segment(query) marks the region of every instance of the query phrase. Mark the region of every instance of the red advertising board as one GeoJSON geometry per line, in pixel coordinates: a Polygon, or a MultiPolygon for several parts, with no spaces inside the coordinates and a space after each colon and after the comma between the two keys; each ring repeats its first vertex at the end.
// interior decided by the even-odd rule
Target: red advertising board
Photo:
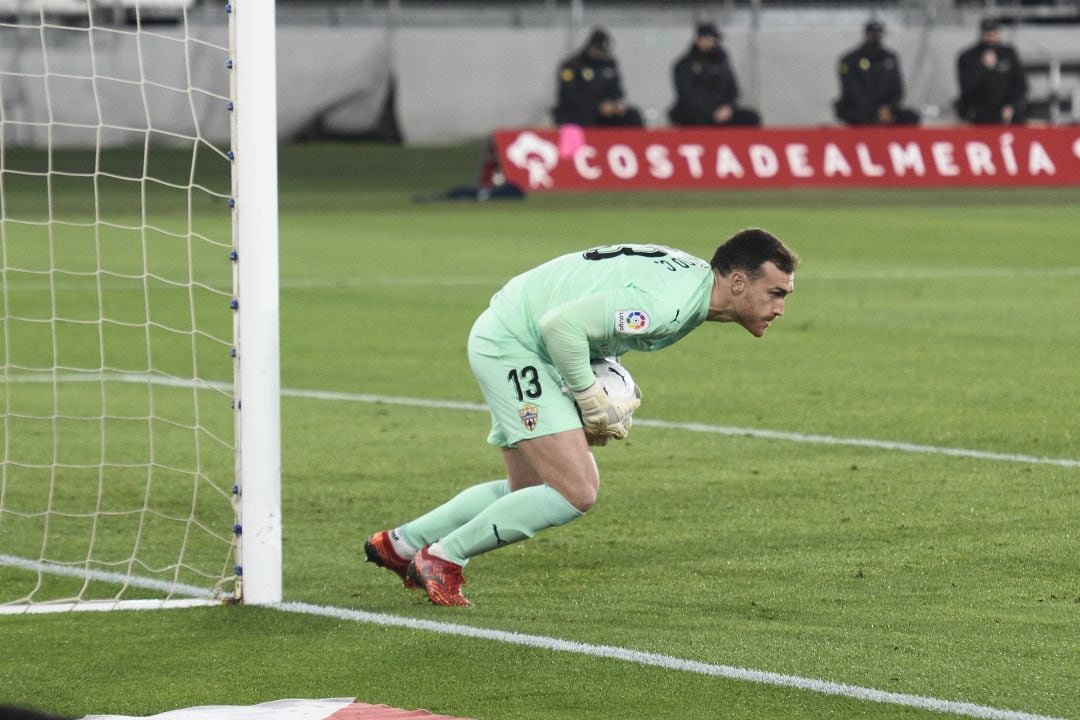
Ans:
{"type": "Polygon", "coordinates": [[[503,129],[493,135],[501,166],[508,180],[529,191],[831,187],[1057,186],[1080,185],[1080,126],[1031,127],[997,126],[924,128],[628,129],[597,129],[566,126],[559,129],[503,129]]]}

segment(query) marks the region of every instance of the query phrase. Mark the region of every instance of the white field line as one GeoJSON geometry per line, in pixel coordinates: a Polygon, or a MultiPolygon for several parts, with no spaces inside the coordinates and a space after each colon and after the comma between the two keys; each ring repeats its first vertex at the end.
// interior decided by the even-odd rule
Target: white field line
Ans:
{"type": "MultiPolygon", "coordinates": [[[[804,281],[831,280],[841,281],[892,280],[1001,279],[1043,277],[1080,277],[1080,267],[1024,268],[988,268],[933,268],[902,270],[859,270],[831,272],[827,271],[803,270],[799,272],[799,278],[804,281]]],[[[297,289],[312,288],[461,286],[485,286],[498,287],[506,281],[506,276],[432,276],[362,277],[282,278],[280,287],[297,289]]]]}
{"type": "Polygon", "coordinates": [[[188,598],[180,599],[107,600],[85,600],[65,602],[52,602],[23,605],[0,605],[0,616],[9,615],[30,615],[53,614],[73,612],[108,612],[120,610],[157,610],[215,606],[223,604],[221,600],[209,598],[188,598]]]}
{"type": "MultiPolygon", "coordinates": [[[[1080,267],[1024,268],[985,267],[981,268],[915,268],[907,270],[880,270],[868,269],[831,271],[801,270],[798,274],[800,281],[833,281],[978,280],[1056,277],[1080,277],[1080,267]]],[[[393,276],[361,277],[351,276],[333,276],[281,278],[278,286],[283,289],[319,289],[379,287],[489,287],[495,290],[509,279],[505,276],[393,276]]],[[[66,275],[60,290],[104,289],[143,292],[141,275],[129,278],[124,281],[106,280],[100,283],[95,277],[66,275]]],[[[8,292],[33,292],[50,291],[54,288],[47,273],[35,273],[40,277],[29,277],[7,281],[8,292]]],[[[224,277],[208,284],[226,293],[231,284],[231,279],[224,277]]],[[[158,290],[186,291],[188,285],[181,283],[170,287],[155,287],[158,290]]]]}
{"type": "Polygon", "coordinates": [[[812,270],[801,271],[797,274],[801,280],[910,280],[995,279],[1046,277],[1080,277],[1080,267],[1056,267],[1052,268],[933,268],[902,270],[864,270],[816,272],[812,270]]]}
{"type": "MultiPolygon", "coordinates": [[[[638,426],[729,436],[822,445],[847,446],[898,452],[959,457],[981,460],[1074,468],[1080,468],[1080,459],[1047,457],[1028,454],[997,452],[896,441],[812,434],[755,428],[635,418],[634,424],[638,426]]],[[[488,412],[486,404],[477,402],[440,400],[371,394],[282,388],[281,396],[336,402],[397,405],[430,409],[441,409],[477,412],[488,412]]],[[[41,374],[8,377],[7,382],[92,382],[113,381],[131,383],[148,383],[177,387],[192,387],[193,380],[141,374],[107,374],[89,372],[85,373],[41,374]]],[[[232,384],[212,381],[199,381],[199,386],[227,393],[232,391],[232,384]]],[[[0,385],[6,380],[0,374],[0,385]]]]}
{"type": "Polygon", "coordinates": [[[808,434],[760,429],[720,426],[695,423],[685,423],[643,419],[634,419],[634,425],[736,436],[814,444],[862,447],[881,450],[957,457],[1038,465],[1049,465],[1072,468],[1080,467],[1080,459],[1046,457],[1014,453],[1005,453],[919,444],[897,441],[889,441],[861,438],[839,437],[815,434],[808,434]]]}
{"type": "Polygon", "coordinates": [[[295,602],[287,602],[273,606],[283,611],[385,626],[412,629],[454,636],[481,639],[551,651],[565,652],[599,658],[607,658],[635,664],[779,687],[785,687],[821,694],[845,697],[863,701],[917,708],[963,716],[996,720],[1056,720],[1050,717],[975,704],[879,690],[823,680],[689,660],[667,655],[632,650],[615,646],[589,644],[550,637],[481,628],[453,623],[426,620],[295,602]]]}
{"type": "Polygon", "coordinates": [[[355,276],[302,278],[281,278],[280,287],[293,289],[316,288],[392,287],[421,287],[484,286],[499,287],[509,279],[505,276],[399,276],[359,277],[355,276]]]}
{"type": "Polygon", "coordinates": [[[170,582],[110,571],[92,569],[88,567],[33,560],[7,554],[0,553],[0,566],[12,567],[24,570],[60,576],[73,577],[88,581],[94,581],[159,591],[168,595],[181,595],[193,598],[189,600],[103,601],[59,603],[47,603],[27,605],[0,605],[0,615],[25,613],[32,614],[78,610],[108,610],[129,607],[161,608],[165,602],[170,606],[185,607],[209,603],[218,604],[221,600],[214,599],[211,590],[188,584],[170,582]]]}
{"type": "MultiPolygon", "coordinates": [[[[770,686],[790,688],[819,694],[844,697],[861,701],[916,708],[955,715],[992,720],[1059,720],[1051,717],[976,704],[880,690],[817,679],[703,662],[606,645],[598,645],[556,638],[490,629],[459,624],[297,602],[284,602],[269,606],[284,612],[332,618],[338,620],[428,632],[459,637],[492,641],[544,650],[617,660],[628,663],[770,686]]],[[[8,565],[52,574],[84,576],[93,580],[124,583],[146,587],[166,586],[173,591],[183,594],[186,590],[200,598],[196,603],[204,602],[205,590],[195,587],[169,584],[154,580],[129,577],[121,574],[33,561],[0,554],[0,565],[8,565]]],[[[143,609],[162,606],[103,602],[80,607],[75,603],[46,604],[5,608],[0,605],[0,614],[53,612],[75,610],[143,609]]],[[[183,601],[175,601],[170,607],[183,607],[183,601]]]]}
{"type": "MultiPolygon", "coordinates": [[[[860,447],[890,451],[939,455],[996,461],[1067,467],[1080,467],[1080,459],[1044,457],[1017,453],[1005,453],[917,444],[905,442],[831,436],[732,426],[634,418],[634,425],[664,429],[803,443],[860,447]]],[[[447,409],[488,412],[486,404],[473,402],[432,400],[403,397],[287,389],[282,389],[282,396],[333,401],[399,405],[433,409],[447,409]]]]}

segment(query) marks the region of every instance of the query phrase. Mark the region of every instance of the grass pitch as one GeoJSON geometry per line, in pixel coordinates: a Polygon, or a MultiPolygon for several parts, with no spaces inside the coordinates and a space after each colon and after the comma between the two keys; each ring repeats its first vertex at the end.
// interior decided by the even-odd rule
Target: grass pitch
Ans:
{"type": "MultiPolygon", "coordinates": [[[[1041,715],[1080,718],[1080,615],[1076,358],[1080,352],[1080,194],[1076,191],[779,192],[534,196],[523,202],[414,204],[413,195],[470,182],[479,149],[410,150],[357,146],[298,146],[284,149],[281,164],[282,388],[336,392],[336,401],[286,394],[282,406],[286,600],[546,636],[1041,715]],[[436,608],[360,559],[365,535],[413,517],[468,484],[502,476],[498,452],[486,446],[487,415],[473,410],[356,401],[359,394],[479,403],[463,350],[471,322],[506,278],[560,253],[629,240],[673,245],[705,257],[735,229],[763,225],[793,245],[804,259],[786,314],[761,341],[732,326],[708,324],[671,349],[623,358],[646,393],[640,419],[918,444],[942,453],[708,433],[639,423],[627,441],[596,450],[602,478],[600,502],[584,519],[473,561],[467,570],[471,610],[436,608]],[[1012,453],[1064,463],[992,458],[1012,453]],[[951,448],[977,451],[967,458],[941,454],[951,448]]],[[[344,697],[476,718],[931,718],[941,713],[565,653],[256,608],[223,607],[198,610],[0,618],[0,699],[73,716],[95,713],[149,714],[192,705],[254,703],[289,697],[344,697]]]]}

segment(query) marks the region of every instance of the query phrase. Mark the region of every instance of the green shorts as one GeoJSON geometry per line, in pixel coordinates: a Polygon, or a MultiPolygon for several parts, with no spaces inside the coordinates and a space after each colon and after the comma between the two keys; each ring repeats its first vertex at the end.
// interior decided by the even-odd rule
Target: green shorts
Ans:
{"type": "Polygon", "coordinates": [[[487,440],[490,444],[505,448],[513,447],[522,440],[553,434],[582,427],[576,404],[555,367],[513,335],[491,311],[487,309],[475,323],[468,339],[468,359],[491,413],[492,427],[487,440]]]}

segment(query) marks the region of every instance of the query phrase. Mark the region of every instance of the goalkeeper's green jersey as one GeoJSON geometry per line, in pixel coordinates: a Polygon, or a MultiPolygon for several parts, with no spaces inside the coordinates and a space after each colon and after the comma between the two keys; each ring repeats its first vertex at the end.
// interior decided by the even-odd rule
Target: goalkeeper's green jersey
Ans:
{"type": "Polygon", "coordinates": [[[561,256],[511,279],[491,300],[490,309],[517,339],[555,365],[571,390],[583,390],[595,381],[589,364],[590,358],[617,357],[631,350],[653,351],[665,348],[684,337],[706,319],[713,286],[713,271],[707,262],[682,251],[662,246],[632,244],[601,247],[561,256]]]}

